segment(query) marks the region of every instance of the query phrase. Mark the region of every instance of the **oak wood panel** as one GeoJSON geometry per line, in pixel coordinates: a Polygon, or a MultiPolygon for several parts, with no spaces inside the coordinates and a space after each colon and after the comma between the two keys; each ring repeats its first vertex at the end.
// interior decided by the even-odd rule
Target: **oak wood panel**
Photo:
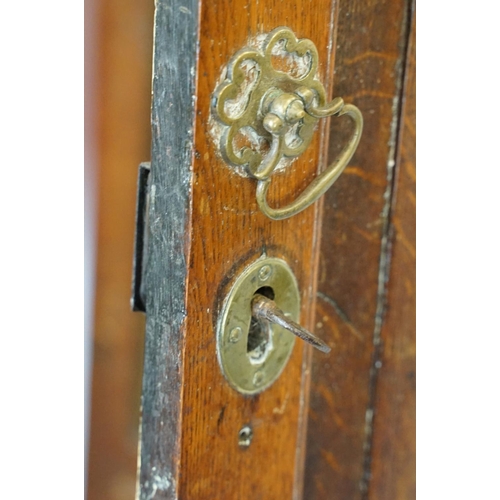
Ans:
{"type": "Polygon", "coordinates": [[[144,317],[130,311],[130,284],[131,280],[136,181],[138,162],[150,158],[150,105],[153,3],[140,0],[103,0],[96,3],[97,19],[86,19],[90,23],[96,22],[98,64],[96,92],[98,151],[98,222],[91,418],[87,494],[89,500],[128,500],[134,497],[136,478],[139,411],[144,335],[144,317]]]}
{"type": "MultiPolygon", "coordinates": [[[[314,353],[313,357],[304,498],[356,499],[365,496],[369,477],[369,460],[374,377],[373,364],[382,319],[385,283],[388,223],[392,186],[397,126],[407,35],[408,3],[395,0],[340,0],[339,10],[334,94],[355,102],[363,113],[365,122],[363,137],[351,164],[325,197],[319,272],[316,333],[332,345],[331,357],[325,358],[314,353]]],[[[334,156],[346,133],[341,123],[333,122],[330,139],[330,157],[334,156]]]]}
{"type": "Polygon", "coordinates": [[[415,147],[416,133],[416,24],[414,16],[410,50],[407,64],[405,98],[401,122],[402,128],[399,140],[399,155],[396,187],[391,212],[391,225],[393,236],[391,267],[388,286],[387,311],[381,334],[381,362],[376,390],[371,471],[372,477],[369,488],[369,497],[375,500],[393,498],[407,500],[416,499],[416,313],[415,309],[416,295],[415,285],[416,279],[416,201],[416,151],[415,147]]]}
{"type": "MultiPolygon", "coordinates": [[[[311,328],[314,317],[315,284],[319,217],[317,204],[289,220],[272,221],[259,212],[255,199],[255,181],[237,176],[220,158],[208,133],[210,100],[223,67],[235,51],[246,45],[248,38],[283,25],[289,26],[298,36],[311,38],[317,45],[320,57],[319,75],[328,85],[333,28],[331,1],[297,2],[292,9],[287,2],[241,2],[219,0],[202,2],[198,19],[194,2],[157,2],[153,111],[153,146],[151,182],[155,187],[150,204],[151,245],[149,261],[159,263],[147,273],[147,319],[141,462],[141,498],[253,498],[300,498],[303,454],[307,407],[309,348],[298,340],[289,362],[278,380],[259,396],[243,397],[227,384],[218,365],[215,347],[215,325],[230,281],[248,264],[263,254],[284,258],[295,272],[301,292],[302,305],[301,322],[311,328]],[[195,102],[194,144],[181,122],[176,129],[185,141],[180,149],[172,148],[174,131],[164,129],[181,118],[176,92],[185,100],[192,85],[191,74],[197,77],[196,99],[185,104],[183,118],[191,116],[191,102],[195,102]],[[248,449],[238,447],[238,433],[244,424],[250,424],[255,435],[248,449]],[[199,19],[199,55],[197,68],[191,67],[195,45],[190,28],[199,19]],[[184,64],[180,66],[180,56],[167,52],[168,45],[177,36],[177,51],[184,54],[184,64]],[[178,67],[183,88],[172,80],[178,67]],[[192,166],[186,159],[192,152],[192,166]]],[[[286,204],[311,181],[321,163],[320,154],[322,134],[317,132],[311,146],[284,174],[275,175],[270,193],[271,204],[286,204]]]]}
{"type": "MultiPolygon", "coordinates": [[[[264,254],[282,258],[290,264],[297,277],[302,297],[302,322],[311,326],[315,267],[315,207],[286,221],[271,221],[261,214],[255,203],[255,183],[236,176],[218,159],[206,131],[210,96],[220,75],[220,69],[234,52],[245,45],[248,36],[286,25],[292,28],[299,37],[311,37],[318,46],[321,64],[320,73],[324,81],[328,56],[330,25],[325,20],[325,12],[330,13],[330,2],[298,2],[293,12],[283,3],[252,3],[219,1],[202,3],[199,73],[204,75],[198,86],[198,119],[196,124],[195,155],[193,187],[193,225],[189,287],[187,323],[185,381],[182,428],[186,435],[181,451],[181,460],[185,463],[180,486],[181,496],[188,498],[291,498],[293,493],[298,433],[303,406],[302,369],[305,347],[301,342],[297,342],[291,358],[282,374],[272,387],[255,397],[245,398],[231,389],[223,379],[215,355],[215,324],[227,287],[220,287],[219,283],[237,275],[244,265],[264,254]],[[238,432],[244,424],[251,424],[254,434],[252,443],[246,451],[237,447],[238,432]]],[[[316,135],[314,142],[287,173],[275,178],[276,185],[272,197],[274,204],[286,203],[305,187],[317,170],[319,154],[320,136],[316,135]]]]}

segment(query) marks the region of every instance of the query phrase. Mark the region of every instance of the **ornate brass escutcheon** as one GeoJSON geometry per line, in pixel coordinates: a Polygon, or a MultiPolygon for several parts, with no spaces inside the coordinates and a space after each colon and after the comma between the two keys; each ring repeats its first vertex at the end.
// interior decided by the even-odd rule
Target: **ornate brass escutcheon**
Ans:
{"type": "Polygon", "coordinates": [[[268,35],[260,48],[247,47],[234,54],[228,65],[225,80],[217,86],[212,98],[212,112],[223,128],[219,142],[220,152],[225,161],[234,167],[243,167],[248,175],[257,180],[256,198],[261,211],[272,219],[278,220],[293,216],[308,207],[327,191],[343,171],[352,157],[359,143],[363,126],[362,114],[356,106],[344,103],[341,97],[327,103],[324,85],[317,79],[318,53],[313,41],[306,39],[298,39],[289,28],[283,27],[274,30],[268,35]],[[273,174],[285,159],[299,156],[310,144],[316,125],[320,118],[347,115],[353,120],[355,127],[350,139],[335,161],[322,173],[289,205],[278,208],[271,208],[267,202],[267,194],[273,174]],[[293,64],[276,65],[275,59],[291,57],[293,64]],[[243,143],[238,147],[238,139],[241,135],[247,139],[243,143]]]}

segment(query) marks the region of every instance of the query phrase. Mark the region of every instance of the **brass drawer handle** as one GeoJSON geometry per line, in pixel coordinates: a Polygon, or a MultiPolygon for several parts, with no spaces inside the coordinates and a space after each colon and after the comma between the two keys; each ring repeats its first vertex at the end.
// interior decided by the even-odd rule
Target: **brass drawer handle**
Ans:
{"type": "Polygon", "coordinates": [[[325,88],[316,78],[318,63],[318,52],[313,42],[307,39],[298,40],[289,28],[277,28],[268,35],[261,50],[248,47],[237,52],[229,62],[225,79],[214,92],[211,111],[222,126],[219,141],[220,152],[225,161],[235,167],[244,169],[247,174],[257,180],[257,202],[262,212],[270,218],[276,220],[288,218],[300,212],[312,204],[329,189],[345,168],[352,157],[360,141],[363,125],[363,119],[360,110],[352,104],[345,105],[341,97],[325,103],[325,88]],[[289,205],[281,208],[271,208],[267,202],[267,193],[273,173],[282,166],[286,166],[287,159],[299,156],[311,142],[315,127],[320,118],[347,115],[353,120],[355,128],[349,141],[335,161],[321,174],[289,205]]]}
{"type": "Polygon", "coordinates": [[[332,116],[336,115],[340,116],[345,114],[351,117],[355,124],[355,129],[349,141],[340,154],[330,166],[321,174],[315,178],[303,192],[299,195],[297,199],[285,207],[279,208],[271,208],[267,202],[267,192],[270,185],[271,178],[258,179],[257,190],[256,196],[258,204],[263,213],[272,219],[277,220],[288,218],[300,212],[312,204],[328,190],[342,173],[352,157],[359,143],[362,131],[363,123],[363,119],[360,110],[354,105],[344,105],[342,99],[335,99],[330,105],[324,108],[315,108],[320,111],[329,107],[335,108],[335,104],[340,104],[339,109],[330,115],[327,114],[323,116],[332,116]]]}

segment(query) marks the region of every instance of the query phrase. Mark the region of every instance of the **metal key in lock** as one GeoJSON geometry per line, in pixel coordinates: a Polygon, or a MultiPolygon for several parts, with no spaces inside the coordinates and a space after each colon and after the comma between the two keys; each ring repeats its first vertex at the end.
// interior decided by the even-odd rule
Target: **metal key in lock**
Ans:
{"type": "Polygon", "coordinates": [[[252,314],[254,318],[260,321],[264,321],[281,326],[298,337],[312,345],[319,350],[326,353],[330,352],[331,348],[320,339],[297,323],[292,320],[278,307],[274,301],[256,292],[252,301],[252,314]]]}
{"type": "Polygon", "coordinates": [[[291,354],[297,336],[325,353],[330,351],[330,347],[298,324],[300,309],[300,296],[297,281],[291,269],[286,262],[278,258],[264,257],[251,264],[237,277],[224,302],[217,328],[217,355],[223,374],[232,387],[243,394],[250,395],[258,393],[270,386],[281,374],[291,354]]]}

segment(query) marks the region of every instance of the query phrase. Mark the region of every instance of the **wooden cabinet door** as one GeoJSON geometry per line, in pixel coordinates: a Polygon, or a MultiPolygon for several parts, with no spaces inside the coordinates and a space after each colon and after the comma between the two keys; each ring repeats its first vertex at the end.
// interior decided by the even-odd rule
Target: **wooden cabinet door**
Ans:
{"type": "MultiPolygon", "coordinates": [[[[137,490],[140,499],[296,499],[415,498],[414,418],[415,392],[414,343],[414,37],[414,8],[410,1],[343,0],[240,2],[225,0],[157,0],[155,7],[151,126],[151,168],[148,179],[147,231],[141,292],[146,315],[137,490]],[[361,142],[346,170],[325,196],[293,217],[277,221],[265,216],[256,203],[256,180],[237,174],[220,155],[212,108],[214,93],[233,54],[247,45],[255,46],[264,35],[286,25],[301,39],[311,39],[318,50],[318,77],[325,87],[328,99],[338,96],[360,108],[365,121],[361,142]],[[284,260],[296,276],[300,295],[300,323],[323,339],[333,350],[326,355],[298,339],[291,355],[278,379],[262,392],[250,396],[239,393],[224,378],[217,355],[216,331],[226,295],[239,275],[251,264],[264,256],[284,260]],[[242,443],[243,430],[250,429],[252,438],[242,443]]],[[[274,176],[268,197],[271,207],[289,204],[334,160],[353,132],[349,119],[321,119],[308,148],[288,167],[274,176]]],[[[101,489],[89,487],[91,498],[109,498],[101,489]]],[[[92,452],[100,448],[92,438],[90,483],[98,474],[92,471],[92,452]]],[[[108,450],[107,463],[116,459],[108,450]]]]}
{"type": "MultiPolygon", "coordinates": [[[[292,26],[297,36],[316,38],[323,81],[331,82],[331,61],[334,26],[324,14],[332,12],[331,0],[299,3],[292,9],[263,3],[218,1],[204,2],[156,2],[153,81],[152,134],[153,139],[150,183],[148,261],[145,272],[146,338],[142,410],[142,430],[140,468],[141,498],[286,498],[301,497],[305,446],[311,349],[298,341],[282,374],[269,388],[252,397],[241,395],[226,382],[217,360],[216,327],[228,287],[247,266],[264,256],[282,259],[293,269],[301,295],[301,324],[313,328],[320,229],[320,203],[286,220],[271,220],[260,211],[256,202],[256,182],[238,175],[224,162],[210,133],[212,96],[232,55],[249,44],[249,38],[268,33],[280,26],[292,26]],[[239,446],[239,434],[247,426],[253,431],[250,446],[239,446]]],[[[275,176],[269,197],[272,205],[287,203],[312,180],[323,163],[326,150],[326,126],[324,122],[308,148],[285,175],[275,176]]]]}

